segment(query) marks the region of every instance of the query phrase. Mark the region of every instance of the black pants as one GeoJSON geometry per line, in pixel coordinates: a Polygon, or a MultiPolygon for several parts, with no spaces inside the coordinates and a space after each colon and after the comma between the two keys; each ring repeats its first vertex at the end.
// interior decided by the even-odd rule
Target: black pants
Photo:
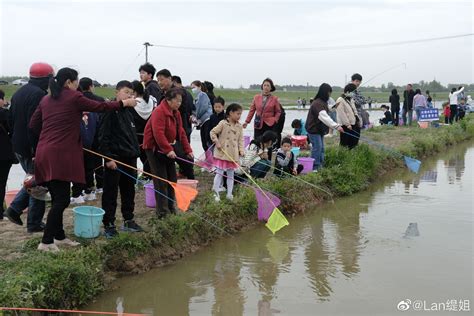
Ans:
{"type": "Polygon", "coordinates": [[[95,185],[94,182],[94,176],[95,168],[97,168],[97,159],[90,153],[84,151],[84,160],[85,178],[86,184],[80,183],[73,183],[72,190],[72,197],[77,198],[82,194],[82,191],[85,191],[86,195],[92,192],[95,185]]]}
{"type": "Polygon", "coordinates": [[[360,129],[358,125],[352,125],[352,130],[349,130],[346,126],[342,126],[345,132],[340,134],[340,145],[343,146],[347,147],[350,149],[352,149],[358,145],[360,134],[360,129]]]}
{"type": "MultiPolygon", "coordinates": [[[[175,205],[174,207],[175,196],[174,189],[167,182],[153,178],[154,189],[161,193],[155,192],[156,208],[156,213],[160,218],[168,214],[175,212],[175,205]]],[[[164,154],[156,153],[150,150],[146,150],[147,156],[153,174],[161,178],[166,179],[172,182],[177,182],[175,160],[167,158],[164,154]]]]}
{"type": "Polygon", "coordinates": [[[3,209],[5,194],[6,186],[10,169],[11,169],[12,163],[10,160],[0,160],[0,215],[3,215],[4,211],[4,207],[3,209]]]}
{"type": "Polygon", "coordinates": [[[450,107],[450,114],[449,123],[452,124],[455,120],[457,117],[457,105],[455,104],[451,104],[450,107]]]}
{"type": "Polygon", "coordinates": [[[399,114],[400,108],[398,108],[392,107],[391,109],[393,117],[393,124],[396,126],[400,125],[399,124],[399,114]]]}
{"type": "Polygon", "coordinates": [[[54,239],[59,240],[65,239],[65,233],[63,227],[63,212],[68,206],[70,202],[70,182],[55,180],[53,180],[48,183],[48,188],[52,198],[51,203],[51,208],[49,212],[48,212],[46,225],[42,239],[42,243],[47,244],[52,244],[54,241],[54,239]]]}
{"type": "MultiPolygon", "coordinates": [[[[261,129],[254,129],[254,139],[263,135],[266,131],[271,130],[269,131],[274,131],[276,135],[277,133],[278,134],[275,129],[276,129],[276,124],[272,126],[268,126],[267,124],[263,123],[263,125],[261,129]]],[[[273,145],[272,148],[270,148],[268,152],[269,154],[268,160],[270,160],[271,162],[272,156],[272,151],[273,145]]],[[[275,141],[278,141],[278,135],[277,136],[277,140],[275,141]]]]}
{"type": "Polygon", "coordinates": [[[209,128],[210,120],[208,120],[202,124],[200,128],[200,134],[202,146],[204,151],[208,151],[206,150],[210,147],[207,145],[211,142],[209,132],[210,134],[209,128]]]}
{"type": "Polygon", "coordinates": [[[176,162],[179,166],[180,173],[188,179],[195,179],[194,173],[194,169],[193,164],[192,165],[190,158],[185,158],[191,162],[184,161],[179,159],[177,159],[176,162]]]}
{"type": "MultiPolygon", "coordinates": [[[[136,170],[118,165],[119,169],[131,176],[128,176],[119,171],[108,168],[104,164],[104,182],[102,200],[102,208],[104,209],[105,213],[103,220],[104,226],[114,225],[117,205],[118,192],[120,188],[121,206],[121,210],[123,218],[125,221],[133,219],[134,213],[135,184],[137,175],[136,170]]],[[[126,158],[122,157],[117,159],[117,160],[133,167],[136,167],[137,158],[126,158]]]]}

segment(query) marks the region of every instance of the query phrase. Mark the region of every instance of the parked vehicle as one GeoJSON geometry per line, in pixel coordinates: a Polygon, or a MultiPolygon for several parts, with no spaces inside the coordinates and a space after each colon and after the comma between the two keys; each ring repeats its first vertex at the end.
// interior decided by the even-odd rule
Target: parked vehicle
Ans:
{"type": "Polygon", "coordinates": [[[24,79],[19,79],[15,80],[11,83],[14,85],[21,85],[19,86],[26,85],[28,82],[28,80],[24,79]]]}

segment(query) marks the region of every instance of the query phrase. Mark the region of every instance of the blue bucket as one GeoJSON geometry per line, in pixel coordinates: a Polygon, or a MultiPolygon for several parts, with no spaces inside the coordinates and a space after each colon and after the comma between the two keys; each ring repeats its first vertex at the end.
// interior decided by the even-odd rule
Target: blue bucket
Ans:
{"type": "Polygon", "coordinates": [[[95,238],[99,236],[100,232],[100,228],[105,211],[101,208],[90,206],[82,206],[73,208],[74,216],[74,233],[77,237],[88,238],[95,238]]]}
{"type": "Polygon", "coordinates": [[[299,155],[300,151],[300,147],[292,147],[291,152],[294,154],[295,158],[299,155]]]}

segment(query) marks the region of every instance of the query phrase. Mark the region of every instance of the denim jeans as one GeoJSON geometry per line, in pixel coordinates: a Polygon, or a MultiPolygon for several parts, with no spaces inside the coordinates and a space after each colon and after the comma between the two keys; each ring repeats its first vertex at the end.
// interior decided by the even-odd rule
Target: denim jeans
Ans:
{"type": "Polygon", "coordinates": [[[421,114],[421,111],[426,109],[426,107],[421,106],[417,106],[416,108],[415,106],[416,118],[417,116],[417,120],[418,122],[421,114]]]}
{"type": "Polygon", "coordinates": [[[413,117],[413,110],[409,110],[403,109],[402,112],[402,117],[404,125],[411,125],[413,117]],[[408,117],[407,119],[407,115],[408,113],[408,117]]]}
{"type": "Polygon", "coordinates": [[[312,146],[311,156],[314,160],[313,166],[313,170],[318,170],[322,168],[324,160],[324,136],[319,134],[312,134],[308,133],[308,136],[312,146]]]}
{"type": "Polygon", "coordinates": [[[271,163],[269,160],[263,159],[253,165],[250,169],[250,175],[255,178],[264,178],[269,170],[271,165],[271,163]]]}
{"type": "MultiPolygon", "coordinates": [[[[10,206],[13,211],[21,215],[23,210],[28,207],[27,224],[27,228],[30,229],[36,228],[40,226],[45,212],[45,202],[40,200],[35,199],[28,194],[26,190],[22,187],[14,199],[10,206]]],[[[16,154],[18,160],[21,166],[25,172],[30,174],[34,174],[34,164],[31,158],[24,157],[18,154],[16,154]]]]}

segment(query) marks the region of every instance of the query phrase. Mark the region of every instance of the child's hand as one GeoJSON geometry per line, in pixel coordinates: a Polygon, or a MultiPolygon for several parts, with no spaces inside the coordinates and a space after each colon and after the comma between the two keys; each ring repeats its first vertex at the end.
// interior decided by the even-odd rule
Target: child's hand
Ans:
{"type": "Polygon", "coordinates": [[[294,168],[292,171],[293,176],[294,175],[297,175],[297,170],[294,168]]]}
{"type": "Polygon", "coordinates": [[[216,148],[221,149],[222,147],[222,146],[218,140],[215,144],[216,148]]]}
{"type": "Polygon", "coordinates": [[[108,161],[110,162],[106,162],[106,167],[112,170],[116,170],[117,168],[117,163],[116,165],[115,161],[108,161]]]}
{"type": "Polygon", "coordinates": [[[244,157],[245,154],[243,150],[240,150],[239,153],[240,156],[243,157],[244,157]]]}
{"type": "Polygon", "coordinates": [[[287,159],[288,158],[291,158],[291,151],[288,151],[286,154],[287,159]]]}

